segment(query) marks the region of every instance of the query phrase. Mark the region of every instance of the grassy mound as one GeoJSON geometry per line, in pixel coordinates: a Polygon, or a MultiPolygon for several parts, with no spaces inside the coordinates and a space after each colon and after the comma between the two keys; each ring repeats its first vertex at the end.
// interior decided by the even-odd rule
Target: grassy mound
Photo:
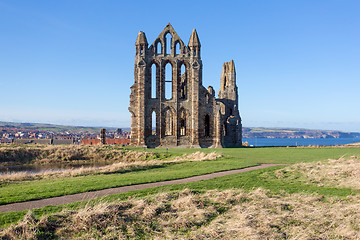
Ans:
{"type": "Polygon", "coordinates": [[[360,228],[359,195],[345,198],[331,197],[325,197],[314,194],[275,194],[266,190],[258,189],[248,192],[241,190],[229,190],[221,191],[211,190],[201,194],[187,190],[163,193],[141,199],[130,199],[126,201],[118,201],[110,203],[103,203],[93,206],[88,206],[77,211],[64,211],[58,214],[36,218],[29,212],[19,223],[4,230],[0,233],[1,239],[144,239],[154,238],[159,239],[300,239],[360,239],[360,228]]]}
{"type": "Polygon", "coordinates": [[[356,156],[353,156],[347,159],[341,158],[336,160],[332,159],[325,161],[309,163],[301,163],[293,165],[277,171],[276,176],[280,179],[289,179],[287,178],[297,179],[308,184],[315,184],[318,186],[334,186],[339,187],[350,188],[360,190],[360,184],[359,180],[360,176],[360,158],[356,156]]]}

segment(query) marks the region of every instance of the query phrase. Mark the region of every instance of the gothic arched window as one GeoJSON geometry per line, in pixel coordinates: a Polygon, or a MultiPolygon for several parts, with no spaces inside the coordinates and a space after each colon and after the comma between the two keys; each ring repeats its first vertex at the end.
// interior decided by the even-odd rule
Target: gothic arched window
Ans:
{"type": "Polygon", "coordinates": [[[166,55],[170,55],[171,54],[171,50],[172,36],[170,33],[167,33],[165,36],[166,49],[165,53],[166,55]]]}
{"type": "Polygon", "coordinates": [[[159,41],[155,44],[156,48],[156,53],[157,55],[162,53],[162,45],[160,41],[159,41]]]}
{"type": "Polygon", "coordinates": [[[168,100],[172,99],[173,89],[173,80],[172,82],[173,70],[172,65],[169,63],[168,62],[165,66],[165,99],[168,100]]]}
{"type": "Polygon", "coordinates": [[[180,68],[180,81],[177,81],[180,83],[179,90],[180,88],[179,99],[183,100],[187,98],[187,75],[186,68],[185,64],[182,64],[180,68]]]}
{"type": "Polygon", "coordinates": [[[151,98],[157,98],[157,67],[155,63],[153,65],[152,63],[151,70],[151,98]]]}
{"type": "Polygon", "coordinates": [[[177,41],[175,44],[175,55],[179,55],[180,53],[180,43],[177,41]]]}

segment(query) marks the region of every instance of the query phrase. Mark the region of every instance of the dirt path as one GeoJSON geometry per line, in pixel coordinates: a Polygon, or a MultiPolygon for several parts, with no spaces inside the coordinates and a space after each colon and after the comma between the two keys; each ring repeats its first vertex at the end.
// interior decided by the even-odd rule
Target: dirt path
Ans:
{"type": "Polygon", "coordinates": [[[120,193],[123,193],[131,191],[150,188],[167,185],[185,183],[211,179],[214,178],[232,174],[246,172],[250,171],[285,164],[261,164],[261,165],[234,170],[225,171],[202,175],[180,179],[174,180],[157,182],[126,186],[95,191],[63,196],[31,201],[1,205],[0,206],[0,212],[4,212],[21,211],[34,208],[39,208],[50,205],[61,205],[70,203],[78,201],[87,200],[99,197],[120,193]]]}

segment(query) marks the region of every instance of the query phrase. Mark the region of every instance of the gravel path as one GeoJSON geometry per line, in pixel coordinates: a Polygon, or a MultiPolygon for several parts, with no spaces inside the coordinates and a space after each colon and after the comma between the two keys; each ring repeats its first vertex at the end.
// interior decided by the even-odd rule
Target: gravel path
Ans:
{"type": "Polygon", "coordinates": [[[1,205],[0,206],[0,212],[4,212],[21,211],[34,208],[39,208],[50,205],[61,205],[70,203],[78,201],[87,200],[99,197],[120,193],[123,193],[131,191],[150,188],[167,185],[185,183],[198,181],[202,180],[206,180],[227,175],[255,170],[285,164],[261,164],[261,165],[234,170],[225,171],[202,175],[180,179],[174,180],[157,182],[126,186],[95,191],[63,196],[31,201],[1,205]]]}

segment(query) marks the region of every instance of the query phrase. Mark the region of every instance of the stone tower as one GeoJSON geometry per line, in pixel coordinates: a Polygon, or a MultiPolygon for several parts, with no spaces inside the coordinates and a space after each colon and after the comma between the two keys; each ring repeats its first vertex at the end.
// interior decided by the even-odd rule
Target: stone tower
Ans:
{"type": "Polygon", "coordinates": [[[212,147],[235,146],[241,145],[241,121],[238,111],[238,100],[234,62],[225,63],[221,77],[222,87],[219,93],[219,99],[215,99],[215,92],[210,85],[207,90],[202,84],[201,44],[196,29],[192,32],[188,45],[185,45],[173,28],[169,23],[151,45],[149,46],[144,32],[139,32],[135,45],[136,49],[134,73],[134,83],[131,88],[130,103],[129,110],[131,114],[131,145],[136,146],[159,147],[212,147]],[[237,132],[230,134],[231,129],[237,132]],[[223,141],[230,141],[229,144],[223,141]]]}
{"type": "Polygon", "coordinates": [[[242,142],[242,126],[238,108],[238,89],[236,83],[236,76],[235,65],[233,59],[229,62],[224,63],[221,75],[220,89],[218,95],[218,100],[222,117],[223,125],[223,146],[241,146],[242,142]]]}

